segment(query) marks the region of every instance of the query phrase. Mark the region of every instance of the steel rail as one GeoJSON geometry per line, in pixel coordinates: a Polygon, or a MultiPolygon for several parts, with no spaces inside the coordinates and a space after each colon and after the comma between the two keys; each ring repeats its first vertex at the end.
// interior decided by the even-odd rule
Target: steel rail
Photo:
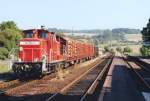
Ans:
{"type": "MultiPolygon", "coordinates": [[[[60,93],[55,93],[46,100],[47,101],[52,101],[61,93],[63,93],[69,89],[67,88],[69,88],[78,81],[90,72],[96,67],[102,63],[102,62],[106,60],[104,59],[102,60],[97,64],[92,67],[87,71],[76,79],[62,89],[61,89],[60,93]]],[[[107,62],[102,70],[103,71],[99,71],[101,72],[96,76],[96,78],[92,83],[90,86],[85,92],[82,96],[80,100],[80,101],[84,101],[85,97],[86,99],[87,93],[88,95],[98,81],[103,75],[110,65],[113,59],[113,55],[111,58],[110,56],[111,60],[108,61],[110,62],[107,62]]]]}
{"type": "Polygon", "coordinates": [[[81,75],[73,81],[66,86],[60,90],[60,93],[55,93],[47,99],[45,100],[48,101],[53,101],[51,100],[55,99],[55,96],[56,98],[59,94],[64,92],[69,88],[83,77],[88,73],[91,71],[101,63],[105,60],[104,59],[102,60],[97,64],[92,67],[87,71],[81,75]]]}
{"type": "Polygon", "coordinates": [[[111,61],[110,59],[108,63],[107,61],[107,63],[102,70],[98,75],[94,81],[85,93],[82,97],[80,101],[82,101],[87,100],[85,99],[88,94],[90,94],[90,93],[95,86],[96,86],[99,81],[103,76],[104,74],[110,66],[111,65],[113,58],[114,57],[110,57],[112,58],[111,61]]]}
{"type": "Polygon", "coordinates": [[[132,65],[126,60],[125,60],[124,56],[122,56],[124,61],[125,61],[125,62],[131,69],[137,76],[140,80],[143,84],[144,83],[145,86],[149,89],[150,89],[150,86],[142,76],[141,74],[136,71],[133,67],[134,66],[130,66],[132,65]]]}

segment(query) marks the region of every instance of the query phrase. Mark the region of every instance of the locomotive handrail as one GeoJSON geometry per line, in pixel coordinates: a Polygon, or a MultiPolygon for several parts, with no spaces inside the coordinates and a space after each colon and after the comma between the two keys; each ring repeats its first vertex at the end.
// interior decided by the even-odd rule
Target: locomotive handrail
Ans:
{"type": "Polygon", "coordinates": [[[8,58],[11,58],[9,59],[14,61],[15,59],[15,55],[17,57],[15,54],[15,50],[18,50],[18,48],[12,48],[10,52],[8,54],[8,58]]]}

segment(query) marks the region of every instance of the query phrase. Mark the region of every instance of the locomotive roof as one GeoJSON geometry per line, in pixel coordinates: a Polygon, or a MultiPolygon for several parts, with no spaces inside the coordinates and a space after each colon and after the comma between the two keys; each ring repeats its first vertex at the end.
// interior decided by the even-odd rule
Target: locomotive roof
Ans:
{"type": "Polygon", "coordinates": [[[30,31],[34,30],[41,31],[50,32],[48,30],[44,29],[26,29],[28,30],[23,30],[23,32],[26,31],[30,31]]]}

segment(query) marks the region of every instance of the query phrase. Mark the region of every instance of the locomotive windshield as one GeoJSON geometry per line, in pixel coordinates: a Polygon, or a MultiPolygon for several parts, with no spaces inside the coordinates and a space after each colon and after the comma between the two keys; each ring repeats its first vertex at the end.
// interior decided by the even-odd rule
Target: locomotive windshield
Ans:
{"type": "Polygon", "coordinates": [[[39,32],[39,38],[47,38],[48,34],[45,32],[39,32]]]}
{"type": "Polygon", "coordinates": [[[28,31],[24,32],[24,38],[33,38],[33,32],[31,31],[28,31]]]}

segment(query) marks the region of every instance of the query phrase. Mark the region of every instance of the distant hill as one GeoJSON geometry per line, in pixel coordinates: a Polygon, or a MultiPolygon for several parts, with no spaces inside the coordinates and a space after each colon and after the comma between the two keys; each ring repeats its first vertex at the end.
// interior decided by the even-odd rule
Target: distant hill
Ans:
{"type": "Polygon", "coordinates": [[[70,33],[102,33],[104,31],[99,29],[83,30],[76,30],[66,29],[62,29],[52,28],[48,28],[48,30],[53,32],[57,32],[70,33]]]}
{"type": "Polygon", "coordinates": [[[86,34],[91,33],[105,34],[106,31],[106,34],[108,30],[115,34],[115,33],[118,34],[139,34],[141,31],[138,29],[123,28],[116,28],[111,30],[107,29],[102,30],[104,29],[100,30],[102,29],[98,29],[84,30],[76,30],[64,29],[50,28],[48,30],[53,32],[57,32],[60,33],[58,32],[69,33],[88,33],[86,34]]]}
{"type": "Polygon", "coordinates": [[[124,28],[116,28],[111,30],[113,31],[111,32],[116,33],[121,33],[134,34],[138,34],[142,32],[138,29],[134,29],[124,28]]]}
{"type": "MultiPolygon", "coordinates": [[[[116,28],[111,30],[107,29],[102,30],[100,29],[83,30],[75,30],[65,29],[49,28],[48,30],[53,32],[60,33],[66,33],[64,34],[72,38],[79,39],[87,39],[93,41],[91,40],[96,40],[95,43],[98,41],[98,43],[105,43],[110,42],[110,40],[126,41],[127,41],[126,38],[127,38],[126,35],[129,34],[128,36],[130,36],[130,34],[134,34],[134,36],[136,36],[135,34],[139,34],[142,32],[138,29],[134,29],[124,28],[116,28]],[[91,37],[86,37],[89,36],[91,37]]],[[[133,38],[132,36],[131,38],[133,38]]]]}

